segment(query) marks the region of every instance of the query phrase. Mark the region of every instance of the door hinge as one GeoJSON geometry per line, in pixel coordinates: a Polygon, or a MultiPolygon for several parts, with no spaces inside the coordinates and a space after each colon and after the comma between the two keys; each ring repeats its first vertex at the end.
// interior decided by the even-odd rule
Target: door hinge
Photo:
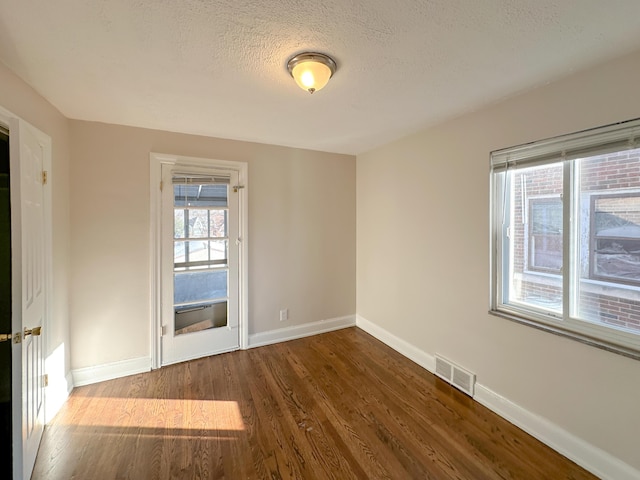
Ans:
{"type": "Polygon", "coordinates": [[[45,185],[46,185],[48,180],[47,177],[47,171],[42,171],[42,184],[45,185]]]}
{"type": "Polygon", "coordinates": [[[167,334],[167,330],[168,330],[166,325],[162,325],[161,327],[160,334],[161,336],[165,336],[167,334]]]}
{"type": "Polygon", "coordinates": [[[246,187],[243,185],[236,185],[232,187],[234,188],[233,189],[234,193],[239,193],[237,192],[241,189],[243,189],[246,187]]]}
{"type": "Polygon", "coordinates": [[[163,181],[160,181],[160,190],[162,193],[163,189],[163,181]]]}
{"type": "Polygon", "coordinates": [[[49,383],[49,379],[48,374],[44,374],[43,377],[43,387],[48,387],[49,383]]]}

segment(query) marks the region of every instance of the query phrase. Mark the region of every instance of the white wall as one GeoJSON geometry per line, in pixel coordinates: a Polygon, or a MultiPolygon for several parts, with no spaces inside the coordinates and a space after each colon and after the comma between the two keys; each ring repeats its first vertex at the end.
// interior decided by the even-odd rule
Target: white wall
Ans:
{"type": "Polygon", "coordinates": [[[638,435],[640,431],[640,362],[486,314],[489,306],[489,152],[498,149],[640,116],[640,52],[448,122],[357,157],[357,311],[360,316],[431,355],[438,352],[476,373],[478,382],[520,406],[640,470],[638,435]]]}
{"type": "Polygon", "coordinates": [[[150,295],[149,284],[149,152],[155,152],[245,162],[249,162],[249,334],[355,314],[355,157],[296,149],[81,121],[71,121],[72,156],[71,189],[72,297],[71,301],[72,367],[78,369],[149,356],[150,295]],[[278,317],[280,308],[289,308],[289,320],[281,323],[278,317]]]}
{"type": "Polygon", "coordinates": [[[53,315],[44,334],[47,341],[47,368],[50,378],[50,386],[47,392],[48,398],[48,416],[58,408],[67,391],[67,381],[70,371],[69,328],[69,195],[69,131],[68,120],[56,109],[33,89],[7,69],[4,65],[0,63],[0,105],[38,128],[52,138],[52,171],[50,177],[52,197],[53,249],[53,315]]]}

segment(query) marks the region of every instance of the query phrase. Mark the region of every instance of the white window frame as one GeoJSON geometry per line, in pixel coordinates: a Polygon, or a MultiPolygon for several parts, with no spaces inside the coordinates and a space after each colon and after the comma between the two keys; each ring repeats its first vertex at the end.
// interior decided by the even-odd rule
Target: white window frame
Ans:
{"type": "Polygon", "coordinates": [[[578,221],[571,221],[579,218],[578,203],[574,197],[574,160],[595,155],[640,148],[640,119],[638,119],[541,141],[491,152],[490,199],[490,258],[491,264],[490,313],[508,319],[636,359],[640,359],[640,334],[592,323],[574,317],[570,314],[577,310],[578,283],[580,279],[580,267],[577,261],[571,260],[577,257],[578,242],[572,239],[578,238],[578,221]],[[503,210],[508,207],[505,195],[507,173],[513,169],[560,163],[563,165],[563,229],[565,240],[563,240],[562,312],[559,316],[553,312],[518,303],[504,298],[512,269],[513,259],[503,241],[503,210]]]}

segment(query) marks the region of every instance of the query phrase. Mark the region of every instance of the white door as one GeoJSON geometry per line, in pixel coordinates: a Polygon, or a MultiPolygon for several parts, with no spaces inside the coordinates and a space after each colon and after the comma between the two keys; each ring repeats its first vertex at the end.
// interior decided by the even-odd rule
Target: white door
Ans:
{"type": "Polygon", "coordinates": [[[44,419],[44,380],[43,339],[41,333],[47,309],[45,241],[48,237],[45,226],[45,205],[43,167],[46,156],[50,155],[50,139],[23,121],[17,120],[10,132],[11,159],[12,273],[12,325],[14,334],[12,360],[14,456],[14,479],[30,479],[43,431],[44,419]]]}
{"type": "Polygon", "coordinates": [[[239,291],[240,214],[237,171],[180,165],[162,164],[161,221],[161,293],[162,297],[161,316],[162,327],[161,364],[165,365],[238,349],[240,345],[239,324],[239,291]]]}

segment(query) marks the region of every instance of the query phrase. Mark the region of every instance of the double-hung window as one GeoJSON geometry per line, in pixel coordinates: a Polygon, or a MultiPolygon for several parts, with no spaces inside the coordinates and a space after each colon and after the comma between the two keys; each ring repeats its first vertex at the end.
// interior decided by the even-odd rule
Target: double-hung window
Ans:
{"type": "Polygon", "coordinates": [[[493,152],[491,156],[491,251],[492,273],[491,312],[499,315],[629,356],[640,359],[640,119],[493,152]]]}

